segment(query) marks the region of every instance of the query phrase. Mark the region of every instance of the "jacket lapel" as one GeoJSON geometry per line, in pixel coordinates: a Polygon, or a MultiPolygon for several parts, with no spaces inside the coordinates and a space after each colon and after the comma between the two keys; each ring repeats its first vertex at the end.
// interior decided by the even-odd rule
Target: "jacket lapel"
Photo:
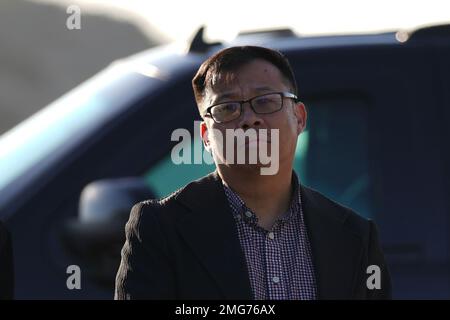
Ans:
{"type": "Polygon", "coordinates": [[[357,273],[362,257],[362,247],[361,240],[357,235],[353,234],[349,228],[344,225],[347,215],[341,214],[333,207],[329,203],[325,203],[326,200],[310,189],[301,185],[303,211],[311,247],[317,282],[318,294],[318,299],[352,299],[356,281],[357,273]]]}
{"type": "Polygon", "coordinates": [[[189,209],[189,213],[178,221],[178,229],[182,236],[202,263],[210,275],[214,279],[223,295],[227,299],[252,299],[252,295],[244,253],[241,248],[235,223],[219,177],[216,170],[204,178],[193,182],[177,195],[176,200],[189,209]]]}

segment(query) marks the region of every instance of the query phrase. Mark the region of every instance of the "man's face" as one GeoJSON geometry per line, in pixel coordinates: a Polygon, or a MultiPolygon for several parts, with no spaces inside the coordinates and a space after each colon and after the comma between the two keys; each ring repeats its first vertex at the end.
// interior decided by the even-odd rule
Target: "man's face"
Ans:
{"type": "MultiPolygon", "coordinates": [[[[294,155],[298,136],[306,126],[306,113],[305,106],[301,103],[296,103],[293,99],[283,98],[283,108],[275,113],[267,114],[256,114],[251,108],[249,103],[245,103],[240,117],[229,122],[223,123],[216,123],[211,117],[205,117],[201,125],[202,137],[206,148],[212,151],[215,158],[220,157],[217,152],[217,138],[212,129],[216,129],[221,132],[225,146],[226,142],[226,129],[241,129],[245,131],[249,129],[267,129],[269,142],[267,150],[271,149],[271,138],[270,133],[271,129],[279,129],[279,136],[278,151],[280,164],[292,162],[294,155]]],[[[261,59],[256,59],[234,71],[219,75],[213,79],[213,85],[206,88],[202,108],[202,115],[210,105],[224,102],[246,100],[264,94],[276,92],[292,92],[287,82],[283,77],[279,69],[269,62],[261,59]]],[[[247,151],[251,146],[245,145],[247,151]]],[[[228,161],[221,159],[224,164],[228,161]]]]}

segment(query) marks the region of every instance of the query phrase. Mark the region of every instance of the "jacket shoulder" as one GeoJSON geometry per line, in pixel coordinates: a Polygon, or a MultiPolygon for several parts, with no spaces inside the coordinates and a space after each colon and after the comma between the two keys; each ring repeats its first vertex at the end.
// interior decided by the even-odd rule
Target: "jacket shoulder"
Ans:
{"type": "Polygon", "coordinates": [[[157,220],[163,222],[170,223],[179,218],[186,213],[187,208],[179,198],[195,198],[205,193],[218,178],[217,173],[213,172],[205,176],[193,181],[162,198],[156,199],[148,199],[135,204],[131,210],[129,222],[136,225],[147,224],[156,219],[157,220]]]}
{"type": "Polygon", "coordinates": [[[305,201],[310,203],[317,209],[316,211],[324,218],[343,225],[348,230],[362,238],[366,238],[370,231],[372,220],[361,215],[350,208],[334,200],[333,200],[314,189],[302,185],[305,201]]]}
{"type": "Polygon", "coordinates": [[[132,208],[129,219],[127,225],[127,229],[132,228],[137,230],[134,231],[139,231],[142,227],[151,224],[153,224],[157,221],[161,221],[161,217],[167,219],[169,215],[170,215],[181,210],[174,210],[174,207],[178,205],[175,200],[176,196],[184,189],[182,187],[176,191],[165,197],[157,199],[148,199],[135,204],[132,208]]]}

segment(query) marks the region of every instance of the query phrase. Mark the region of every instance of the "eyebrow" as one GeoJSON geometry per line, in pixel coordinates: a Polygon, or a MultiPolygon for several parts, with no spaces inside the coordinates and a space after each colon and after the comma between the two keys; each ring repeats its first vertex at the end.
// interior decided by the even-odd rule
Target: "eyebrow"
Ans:
{"type": "MultiPolygon", "coordinates": [[[[210,104],[215,104],[224,99],[232,98],[231,97],[235,94],[230,92],[231,93],[225,93],[221,95],[220,95],[210,104]]],[[[277,91],[272,88],[267,86],[261,86],[263,87],[259,87],[253,88],[253,90],[261,92],[266,91],[277,91]]]]}

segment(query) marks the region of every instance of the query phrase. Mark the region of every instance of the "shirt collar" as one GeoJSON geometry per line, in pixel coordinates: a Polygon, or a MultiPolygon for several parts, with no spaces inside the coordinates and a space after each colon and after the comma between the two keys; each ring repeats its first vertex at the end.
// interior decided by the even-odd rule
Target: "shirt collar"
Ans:
{"type": "MultiPolygon", "coordinates": [[[[250,222],[251,223],[257,223],[257,218],[254,214],[250,217],[248,217],[244,214],[248,211],[251,211],[245,204],[241,197],[233,190],[222,180],[222,184],[229,203],[231,207],[234,218],[241,218],[250,222]]],[[[278,221],[285,223],[291,220],[294,214],[297,214],[301,212],[301,196],[298,177],[295,171],[293,169],[292,174],[292,185],[294,189],[292,196],[291,203],[289,209],[280,216],[277,220],[278,221]]]]}

